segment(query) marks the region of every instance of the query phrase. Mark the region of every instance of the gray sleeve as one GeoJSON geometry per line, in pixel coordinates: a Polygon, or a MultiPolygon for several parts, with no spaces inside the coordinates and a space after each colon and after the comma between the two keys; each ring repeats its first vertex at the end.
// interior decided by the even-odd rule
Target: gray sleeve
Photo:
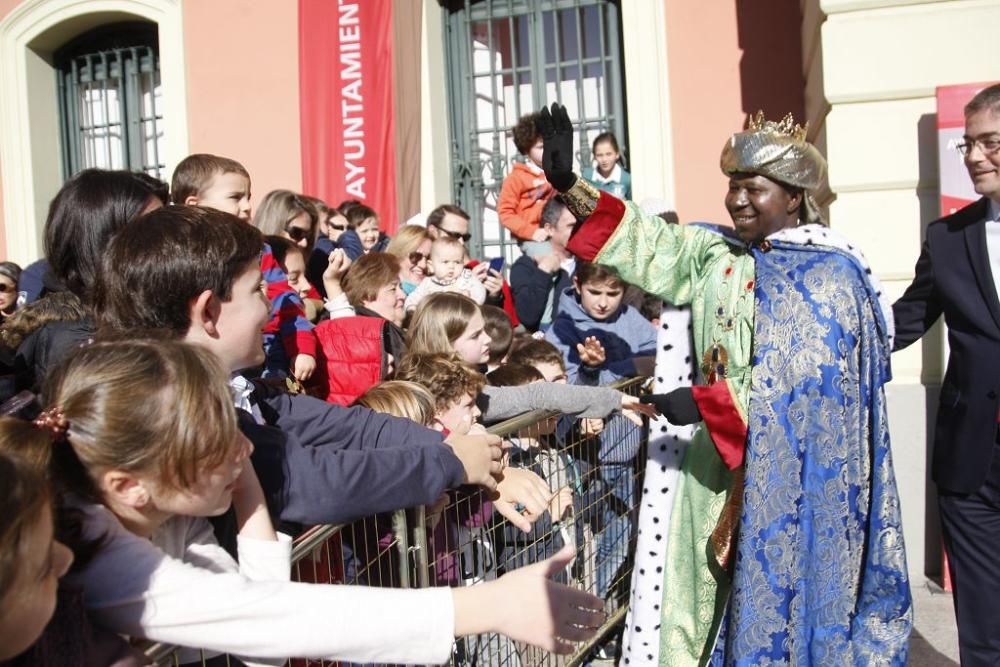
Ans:
{"type": "Polygon", "coordinates": [[[482,412],[482,421],[487,424],[501,421],[537,409],[555,410],[570,415],[585,417],[605,417],[621,407],[622,394],[617,390],[604,387],[594,387],[553,383],[535,383],[527,385],[512,387],[502,387],[488,386],[484,387],[478,399],[478,406],[482,412]]]}

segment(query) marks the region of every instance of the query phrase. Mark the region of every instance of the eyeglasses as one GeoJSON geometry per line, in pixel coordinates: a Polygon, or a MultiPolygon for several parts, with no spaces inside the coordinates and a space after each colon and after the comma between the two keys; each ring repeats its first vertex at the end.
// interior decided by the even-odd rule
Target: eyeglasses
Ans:
{"type": "Polygon", "coordinates": [[[984,155],[992,155],[1000,150],[1000,137],[993,136],[985,139],[978,138],[963,142],[955,146],[962,156],[966,156],[978,145],[984,155]]]}
{"type": "Polygon", "coordinates": [[[410,252],[408,256],[409,261],[412,265],[416,265],[425,259],[429,259],[429,255],[422,253],[418,251],[410,252]]]}
{"type": "Polygon", "coordinates": [[[306,229],[292,225],[284,227],[287,234],[293,241],[298,242],[308,238],[311,234],[311,230],[306,229]]]}
{"type": "Polygon", "coordinates": [[[438,230],[454,240],[459,240],[466,244],[471,238],[471,233],[464,233],[464,234],[448,230],[443,228],[438,225],[434,225],[438,230]]]}
{"type": "Polygon", "coordinates": [[[334,230],[343,232],[347,229],[347,225],[346,224],[342,224],[338,225],[339,224],[328,223],[329,228],[334,230]]]}

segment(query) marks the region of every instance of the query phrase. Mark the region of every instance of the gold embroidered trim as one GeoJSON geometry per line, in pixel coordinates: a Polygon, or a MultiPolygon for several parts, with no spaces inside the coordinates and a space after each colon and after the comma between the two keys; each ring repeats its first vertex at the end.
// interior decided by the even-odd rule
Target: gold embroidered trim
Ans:
{"type": "Polygon", "coordinates": [[[732,478],[729,495],[718,520],[717,524],[710,537],[716,561],[723,570],[728,570],[733,554],[733,549],[735,542],[735,533],[739,524],[743,501],[745,468],[742,466],[732,471],[732,478]]]}
{"type": "Polygon", "coordinates": [[[600,191],[584,179],[578,177],[573,186],[567,191],[559,195],[562,200],[570,211],[579,219],[586,219],[593,213],[596,208],[600,195],[600,191]]]}

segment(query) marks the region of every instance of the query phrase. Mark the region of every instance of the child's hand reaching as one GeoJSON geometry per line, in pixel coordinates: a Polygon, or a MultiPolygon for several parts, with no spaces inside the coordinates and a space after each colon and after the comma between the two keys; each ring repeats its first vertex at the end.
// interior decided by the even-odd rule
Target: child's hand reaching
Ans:
{"type": "Polygon", "coordinates": [[[518,468],[506,468],[503,472],[503,476],[497,486],[499,497],[494,503],[494,508],[512,524],[526,533],[530,532],[532,524],[548,509],[551,492],[547,484],[537,475],[529,470],[518,468]],[[518,512],[515,505],[524,506],[524,513],[518,512]]]}
{"type": "Polygon", "coordinates": [[[641,403],[639,397],[629,395],[622,393],[621,398],[621,405],[622,415],[640,427],[643,425],[642,417],[655,418],[657,414],[655,407],[649,404],[641,403]]]}
{"type": "Polygon", "coordinates": [[[592,367],[597,367],[603,365],[606,359],[606,354],[602,344],[596,337],[590,336],[585,339],[583,343],[578,343],[576,347],[579,355],[581,364],[592,367]]]}
{"type": "Polygon", "coordinates": [[[297,354],[292,361],[292,373],[295,379],[301,382],[308,380],[314,373],[316,366],[316,361],[313,356],[305,354],[297,354]]]}
{"type": "Polygon", "coordinates": [[[466,473],[465,483],[483,486],[490,491],[496,491],[502,468],[503,444],[499,436],[482,433],[470,433],[466,435],[451,434],[444,442],[449,445],[462,463],[466,473]]]}
{"type": "Polygon", "coordinates": [[[505,635],[516,641],[527,643],[558,654],[570,654],[574,649],[573,643],[589,640],[606,619],[602,601],[594,595],[551,581],[551,577],[565,570],[573,561],[576,552],[572,546],[566,546],[549,559],[511,571],[497,580],[483,584],[453,589],[456,636],[494,632],[505,635]]]}
{"type": "Polygon", "coordinates": [[[331,300],[342,294],[341,282],[344,275],[351,265],[351,261],[342,248],[336,248],[330,254],[328,258],[328,265],[324,271],[323,276],[323,281],[327,294],[327,299],[331,300]]]}
{"type": "Polygon", "coordinates": [[[594,418],[584,418],[580,420],[580,426],[581,434],[588,437],[596,436],[603,432],[605,427],[604,419],[594,418]]]}
{"type": "Polygon", "coordinates": [[[549,506],[550,517],[553,522],[561,521],[573,508],[573,494],[571,488],[566,486],[559,489],[555,494],[550,501],[549,506]]]}

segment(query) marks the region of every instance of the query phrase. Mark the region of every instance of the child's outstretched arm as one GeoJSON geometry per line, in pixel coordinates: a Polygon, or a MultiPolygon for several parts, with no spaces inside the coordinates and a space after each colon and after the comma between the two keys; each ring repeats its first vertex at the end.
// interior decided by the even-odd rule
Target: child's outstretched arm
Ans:
{"type": "Polygon", "coordinates": [[[572,546],[566,546],[551,558],[513,571],[492,582],[453,589],[456,636],[494,632],[508,636],[512,639],[534,645],[555,653],[568,654],[574,650],[573,643],[588,640],[605,619],[602,600],[591,594],[554,582],[549,578],[563,571],[572,561],[576,554],[572,546]]]}
{"type": "Polygon", "coordinates": [[[240,537],[269,541],[276,541],[277,537],[269,515],[264,494],[248,453],[248,457],[243,461],[243,470],[232,493],[232,503],[236,516],[238,533],[240,537]]]}
{"type": "Polygon", "coordinates": [[[547,483],[535,473],[528,469],[507,467],[504,471],[497,487],[499,498],[493,502],[495,509],[513,525],[526,533],[530,532],[532,524],[544,513],[547,508],[551,493],[547,483]],[[517,504],[523,506],[525,510],[523,514],[516,509],[517,504]]]}

